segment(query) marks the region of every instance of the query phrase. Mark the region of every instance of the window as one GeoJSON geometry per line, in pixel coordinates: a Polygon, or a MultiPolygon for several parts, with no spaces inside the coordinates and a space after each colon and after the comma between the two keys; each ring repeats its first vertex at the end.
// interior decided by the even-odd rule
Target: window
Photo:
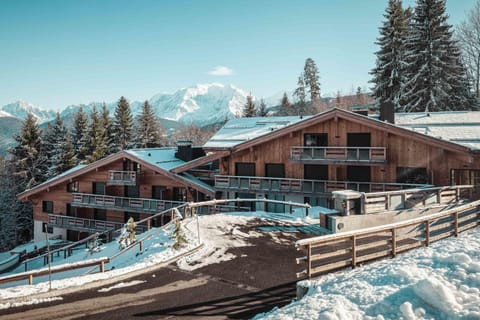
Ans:
{"type": "Polygon", "coordinates": [[[285,173],[284,164],[265,164],[265,175],[266,177],[283,178],[285,177],[285,173]]]}
{"type": "Polygon", "coordinates": [[[236,176],[256,176],[255,163],[235,163],[235,168],[236,176]]]}
{"type": "Polygon", "coordinates": [[[304,134],[304,146],[309,147],[321,147],[328,146],[328,133],[310,133],[308,134],[304,134]]]}
{"type": "Polygon", "coordinates": [[[427,170],[426,168],[418,167],[397,167],[397,172],[396,170],[397,178],[397,182],[399,183],[422,184],[427,184],[428,182],[428,177],[427,170]]]}
{"type": "Polygon", "coordinates": [[[53,213],[53,201],[42,201],[42,211],[46,213],[53,213]]]}
{"type": "Polygon", "coordinates": [[[329,178],[329,174],[328,165],[311,165],[307,164],[305,165],[304,166],[304,179],[315,180],[328,180],[329,178]]]}
{"type": "Polygon", "coordinates": [[[44,222],[42,225],[42,231],[43,233],[47,233],[52,234],[53,232],[53,227],[48,225],[48,223],[44,222]]]}
{"type": "Polygon", "coordinates": [[[186,189],[184,188],[178,187],[174,187],[173,190],[173,201],[186,201],[186,189]]]}
{"type": "Polygon", "coordinates": [[[107,219],[106,210],[104,209],[94,209],[94,218],[95,220],[99,220],[106,221],[107,219]]]}
{"type": "Polygon", "coordinates": [[[101,182],[93,182],[92,185],[92,192],[93,194],[104,195],[106,194],[106,187],[105,183],[101,182]]]}
{"type": "Polygon", "coordinates": [[[165,187],[163,186],[152,186],[152,199],[156,199],[161,200],[163,199],[163,193],[165,189],[165,187]]]}
{"type": "Polygon", "coordinates": [[[72,182],[67,184],[67,192],[78,192],[79,190],[79,183],[78,181],[74,181],[72,182]]]}

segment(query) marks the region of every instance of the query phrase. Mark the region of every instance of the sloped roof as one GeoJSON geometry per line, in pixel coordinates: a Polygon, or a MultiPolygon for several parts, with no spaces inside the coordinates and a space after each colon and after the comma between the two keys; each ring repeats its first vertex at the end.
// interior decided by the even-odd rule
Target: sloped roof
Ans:
{"type": "MultiPolygon", "coordinates": [[[[462,137],[450,140],[427,134],[412,129],[405,124],[409,123],[405,117],[404,125],[397,124],[392,124],[378,120],[378,116],[366,116],[342,109],[332,108],[312,116],[300,118],[301,117],[291,117],[249,118],[245,119],[247,126],[235,128],[238,121],[243,119],[237,119],[230,121],[218,132],[204,145],[205,149],[227,149],[233,152],[248,148],[260,143],[274,139],[317,123],[339,117],[354,122],[370,126],[380,130],[387,131],[432,145],[440,146],[446,149],[461,152],[469,152],[475,149],[468,145],[460,143],[462,137]],[[270,124],[274,124],[276,119],[287,121],[282,127],[273,125],[258,129],[255,124],[259,119],[263,120],[270,124]]],[[[449,116],[444,116],[443,121],[448,124],[449,116]]],[[[461,127],[465,128],[466,124],[461,127]]]]}
{"type": "Polygon", "coordinates": [[[170,170],[185,164],[186,162],[182,160],[175,157],[176,148],[149,148],[145,149],[133,149],[125,150],[126,153],[130,154],[135,157],[148,163],[153,166],[163,170],[170,171],[170,170]]]}
{"type": "Polygon", "coordinates": [[[475,150],[480,150],[480,111],[454,111],[450,112],[411,113],[395,113],[395,125],[418,132],[426,135],[445,140],[462,145],[475,150]]]}
{"type": "Polygon", "coordinates": [[[241,143],[270,133],[277,130],[309,118],[312,116],[285,116],[283,117],[260,117],[240,118],[229,120],[203,147],[207,149],[212,148],[229,148],[237,145],[241,143]]]}

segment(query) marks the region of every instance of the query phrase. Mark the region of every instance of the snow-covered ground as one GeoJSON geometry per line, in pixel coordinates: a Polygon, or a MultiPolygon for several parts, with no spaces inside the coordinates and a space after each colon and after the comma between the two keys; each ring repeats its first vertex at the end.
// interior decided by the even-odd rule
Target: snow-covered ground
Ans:
{"type": "MultiPolygon", "coordinates": [[[[239,230],[239,226],[245,225],[257,218],[265,218],[282,221],[282,225],[286,225],[292,228],[306,228],[310,225],[313,231],[320,231],[316,227],[318,220],[311,217],[303,217],[300,211],[292,215],[257,212],[218,214],[186,219],[182,222],[184,232],[188,241],[187,245],[178,250],[172,249],[174,227],[173,225],[165,230],[154,229],[137,236],[137,240],[150,236],[143,244],[144,250],[140,254],[138,246],[115,258],[105,266],[108,272],[102,273],[85,274],[90,268],[52,274],[51,289],[56,290],[82,286],[97,281],[112,279],[123,275],[152,267],[182,255],[197,248],[202,245],[197,251],[180,259],[177,263],[180,268],[191,270],[211,264],[229,260],[236,257],[226,252],[228,248],[248,246],[247,238],[260,236],[261,232],[251,231],[247,234],[239,230]]],[[[43,300],[32,296],[48,292],[50,287],[48,276],[34,278],[34,285],[26,285],[26,280],[0,285],[0,309],[14,306],[52,301],[51,295],[43,300]],[[8,302],[1,302],[8,298],[8,302]]],[[[120,251],[118,242],[114,241],[100,246],[97,250],[79,249],[66,259],[55,256],[52,263],[53,267],[61,265],[72,265],[78,262],[105,257],[111,257],[120,251]]],[[[45,268],[42,258],[36,262],[28,264],[28,270],[37,270],[45,268]]],[[[22,272],[25,268],[21,265],[9,274],[22,272]]],[[[62,297],[53,297],[58,301],[62,297]]],[[[98,267],[92,269],[98,270],[98,267]]]]}
{"type": "Polygon", "coordinates": [[[395,259],[382,261],[356,269],[323,276],[318,280],[306,281],[302,283],[309,288],[308,294],[300,300],[266,314],[257,315],[256,320],[263,319],[285,320],[290,319],[446,319],[480,319],[480,227],[460,234],[458,238],[450,238],[434,243],[430,247],[418,249],[399,256],[395,259]]]}

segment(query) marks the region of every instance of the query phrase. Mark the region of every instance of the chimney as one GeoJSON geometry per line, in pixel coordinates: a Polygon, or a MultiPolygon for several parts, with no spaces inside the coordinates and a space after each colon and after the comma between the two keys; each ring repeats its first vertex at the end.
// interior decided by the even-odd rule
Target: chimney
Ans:
{"type": "Polygon", "coordinates": [[[391,102],[385,102],[380,105],[380,120],[388,122],[394,125],[395,121],[394,104],[391,102]]]}

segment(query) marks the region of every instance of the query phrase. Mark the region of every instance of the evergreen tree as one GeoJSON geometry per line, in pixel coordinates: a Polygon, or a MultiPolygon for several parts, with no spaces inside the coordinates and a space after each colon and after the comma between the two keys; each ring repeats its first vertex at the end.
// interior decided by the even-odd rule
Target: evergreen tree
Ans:
{"type": "Polygon", "coordinates": [[[60,150],[59,163],[58,170],[60,173],[68,170],[74,167],[77,163],[76,155],[75,154],[74,149],[70,136],[67,132],[66,139],[60,150]]]}
{"type": "MultiPolygon", "coordinates": [[[[64,125],[59,113],[57,111],[56,117],[53,124],[49,124],[43,136],[42,149],[46,156],[47,172],[47,178],[55,176],[63,172],[67,166],[67,169],[72,168],[71,161],[75,159],[66,159],[65,150],[67,141],[71,144],[68,132],[64,125]],[[61,162],[66,160],[68,164],[61,162]]],[[[73,153],[68,156],[73,157],[73,153]]]]}
{"type": "Polygon", "coordinates": [[[82,152],[85,150],[85,144],[87,143],[88,135],[88,118],[84,112],[82,107],[80,107],[79,111],[75,114],[73,126],[72,139],[73,149],[76,156],[76,163],[81,162],[85,160],[87,155],[82,152]]]}
{"type": "Polygon", "coordinates": [[[320,87],[318,71],[317,67],[313,59],[307,58],[305,62],[304,71],[304,82],[309,91],[312,105],[318,105],[320,101],[320,87]]]}
{"type": "Polygon", "coordinates": [[[265,102],[263,98],[260,101],[259,107],[257,112],[257,116],[262,117],[267,117],[268,115],[267,107],[265,102]]]}
{"type": "Polygon", "coordinates": [[[372,89],[372,94],[378,104],[382,104],[386,102],[392,102],[397,110],[401,110],[401,89],[404,82],[403,73],[404,75],[405,43],[408,30],[410,11],[403,11],[401,0],[389,0],[385,15],[385,19],[380,29],[380,36],[375,43],[381,48],[376,53],[377,58],[376,62],[376,66],[370,73],[374,78],[370,81],[375,85],[372,89]]]}
{"type": "Polygon", "coordinates": [[[243,112],[243,117],[253,117],[257,114],[255,104],[253,101],[253,97],[250,95],[248,95],[246,104],[244,105],[243,112]]]}
{"type": "Polygon", "coordinates": [[[452,38],[451,26],[447,22],[447,16],[445,12],[445,0],[418,0],[409,30],[409,35],[406,41],[406,80],[402,92],[402,99],[406,102],[402,111],[413,112],[422,112],[471,109],[474,100],[467,85],[465,70],[461,64],[459,51],[452,38]]]}
{"type": "Polygon", "coordinates": [[[305,78],[303,73],[302,72],[298,79],[297,83],[297,87],[294,92],[293,94],[296,98],[296,107],[300,115],[304,115],[307,114],[307,107],[305,85],[304,78],[305,78]]]}
{"type": "Polygon", "coordinates": [[[135,146],[141,148],[161,147],[165,144],[164,137],[164,131],[160,123],[154,113],[148,101],[145,101],[143,106],[142,111],[138,116],[136,120],[136,128],[134,138],[135,146]]]}
{"type": "Polygon", "coordinates": [[[22,126],[21,131],[15,138],[17,145],[9,150],[13,158],[15,165],[15,174],[20,178],[17,182],[20,190],[28,189],[46,180],[45,174],[46,172],[46,158],[41,149],[41,131],[33,114],[29,113],[22,126]]]}
{"type": "Polygon", "coordinates": [[[94,105],[91,115],[91,120],[89,134],[89,143],[87,144],[89,152],[87,158],[88,163],[94,162],[103,158],[109,154],[109,149],[107,140],[108,138],[106,130],[104,123],[103,117],[100,117],[94,105]]]}
{"type": "Polygon", "coordinates": [[[107,148],[107,155],[114,153],[116,149],[115,145],[114,136],[113,122],[109,115],[109,112],[105,103],[103,103],[102,106],[101,117],[101,124],[105,130],[105,134],[104,138],[105,140],[105,144],[107,148]]]}
{"type": "Polygon", "coordinates": [[[280,104],[280,108],[277,114],[277,115],[282,116],[291,116],[296,114],[296,111],[290,102],[286,93],[287,92],[284,92],[280,104]]]}
{"type": "Polygon", "coordinates": [[[116,151],[123,150],[130,146],[132,137],[133,127],[133,118],[131,113],[130,106],[126,98],[122,96],[119,101],[116,108],[114,116],[114,125],[113,123],[114,131],[114,140],[115,138],[116,151]]]}

